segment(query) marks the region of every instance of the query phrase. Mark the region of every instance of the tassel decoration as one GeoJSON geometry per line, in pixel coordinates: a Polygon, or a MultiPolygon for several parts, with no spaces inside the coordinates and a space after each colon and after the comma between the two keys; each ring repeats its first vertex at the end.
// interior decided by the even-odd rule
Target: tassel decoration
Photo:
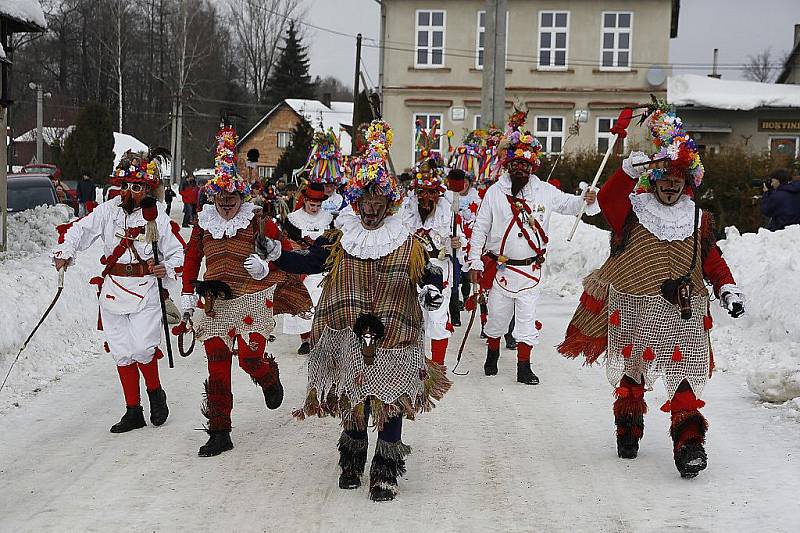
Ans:
{"type": "Polygon", "coordinates": [[[614,326],[618,326],[621,324],[621,320],[620,311],[616,310],[611,313],[611,314],[609,318],[609,323],[614,326]]]}

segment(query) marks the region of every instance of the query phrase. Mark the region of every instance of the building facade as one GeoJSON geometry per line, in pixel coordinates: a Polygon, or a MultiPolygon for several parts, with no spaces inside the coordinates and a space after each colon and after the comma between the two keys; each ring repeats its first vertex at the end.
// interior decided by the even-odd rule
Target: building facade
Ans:
{"type": "Polygon", "coordinates": [[[274,171],[281,156],[291,142],[293,130],[300,120],[307,120],[314,129],[332,129],[339,136],[343,153],[350,154],[350,136],[342,128],[351,126],[353,105],[351,102],[336,102],[324,103],[316,100],[288,99],[275,106],[246,133],[241,137],[237,145],[237,158],[243,165],[248,151],[256,148],[259,152],[259,160],[257,164],[257,175],[262,179],[274,179],[274,171]]]}
{"type": "MultiPolygon", "coordinates": [[[[670,38],[676,36],[679,3],[675,0],[611,0],[600,2],[589,0],[507,0],[506,109],[509,114],[514,106],[529,112],[528,125],[549,154],[562,152],[571,126],[579,116],[579,133],[569,140],[565,151],[584,149],[605,151],[611,136],[609,130],[622,107],[648,102],[650,93],[665,97],[670,38]]],[[[465,132],[485,125],[480,120],[483,55],[485,40],[485,1],[478,0],[383,0],[385,17],[382,56],[382,81],[384,116],[396,131],[392,155],[398,170],[412,165],[416,157],[414,142],[416,120],[428,127],[438,119],[443,131],[453,130],[453,144],[460,142],[465,132]]],[[[442,136],[441,149],[446,151],[446,138],[442,136]]]]}

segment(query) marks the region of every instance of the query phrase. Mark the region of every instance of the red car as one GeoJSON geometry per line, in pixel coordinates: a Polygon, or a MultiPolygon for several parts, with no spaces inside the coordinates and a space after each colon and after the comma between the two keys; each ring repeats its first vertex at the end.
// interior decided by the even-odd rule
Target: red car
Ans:
{"type": "Polygon", "coordinates": [[[54,164],[42,164],[29,164],[22,167],[21,173],[26,174],[44,174],[49,176],[56,190],[59,203],[63,203],[71,206],[77,215],[79,208],[77,194],[76,181],[61,181],[62,171],[54,164]]]}

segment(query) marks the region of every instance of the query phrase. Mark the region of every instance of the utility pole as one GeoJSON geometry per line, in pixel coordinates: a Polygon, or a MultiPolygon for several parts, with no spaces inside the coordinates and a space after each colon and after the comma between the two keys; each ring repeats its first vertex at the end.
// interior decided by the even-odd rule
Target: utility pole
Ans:
{"type": "Polygon", "coordinates": [[[485,10],[484,59],[481,98],[481,127],[487,127],[491,125],[500,126],[505,122],[505,75],[507,0],[486,0],[485,10]]]}
{"type": "Polygon", "coordinates": [[[43,100],[45,96],[49,98],[51,93],[43,93],[42,84],[31,82],[29,84],[29,89],[36,91],[37,99],[37,137],[36,160],[38,164],[44,163],[43,152],[43,100]]]}
{"type": "Polygon", "coordinates": [[[356,150],[356,142],[358,123],[357,124],[358,112],[358,106],[360,87],[360,72],[361,56],[362,36],[360,33],[357,35],[356,48],[355,70],[354,79],[353,108],[352,124],[351,155],[354,155],[356,150]]]}
{"type": "Polygon", "coordinates": [[[182,124],[183,120],[182,113],[182,102],[180,93],[177,97],[177,106],[176,129],[176,148],[173,161],[173,168],[175,168],[175,174],[180,183],[182,176],[182,124]]]}
{"type": "Polygon", "coordinates": [[[175,175],[176,135],[177,102],[177,98],[173,96],[172,102],[171,125],[170,154],[171,158],[170,171],[170,180],[171,184],[179,184],[181,180],[176,180],[175,175]]]}

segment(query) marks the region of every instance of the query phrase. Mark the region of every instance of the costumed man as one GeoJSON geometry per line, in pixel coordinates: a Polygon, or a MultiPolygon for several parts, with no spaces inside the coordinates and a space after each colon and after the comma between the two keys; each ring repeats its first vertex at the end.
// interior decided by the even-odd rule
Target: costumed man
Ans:
{"type": "Polygon", "coordinates": [[[179,230],[166,213],[164,203],[154,201],[160,190],[160,173],[157,163],[127,152],[114,172],[113,183],[121,189],[120,195],[99,205],[85,217],[59,227],[59,245],[52,254],[56,269],[66,268],[74,262],[77,252],[88,249],[98,238],[103,242],[102,273],[90,281],[98,290],[100,317],[98,328],[104,332],[104,349],[114,358],[124,394],[126,411],[119,422],[111,427],[111,433],[121,433],[144,427],[146,423],[141,405],[139,375],[143,375],[150,405],[150,422],[157,427],[166,421],[169,413],[165,394],[159,378],[158,361],[163,355],[159,347],[163,328],[160,299],[165,296],[160,294],[156,277],[175,284],[184,258],[183,246],[176,234],[179,230]],[[153,258],[153,243],[156,238],[160,261],[157,265],[153,258]]]}
{"type": "Polygon", "coordinates": [[[647,409],[643,394],[662,376],[670,399],[661,409],[670,413],[675,465],[683,477],[693,477],[706,467],[707,459],[703,445],[708,423],[698,409],[705,404],[698,398],[713,368],[709,331],[712,325],[708,292],[703,280],[708,280],[722,305],[736,318],[744,312],[743,298],[715,241],[712,215],[700,208],[693,199],[702,182],[703,168],[695,143],[686,133],[679,118],[665,104],[657,103],[648,123],[658,153],[651,159],[640,152],[633,152],[603,186],[598,197],[603,214],[612,229],[610,258],[584,280],[584,292],[558,351],[568,357],[584,356],[591,365],[605,352],[606,374],[615,391],[614,413],[619,458],[636,458],[644,427],[644,415],[647,409]]]}
{"type": "Polygon", "coordinates": [[[468,252],[468,243],[472,233],[472,228],[481,199],[477,190],[473,185],[476,177],[480,172],[481,164],[485,156],[485,140],[486,132],[482,130],[474,130],[467,135],[463,143],[455,149],[449,163],[451,169],[447,176],[447,190],[445,196],[450,203],[458,205],[458,213],[456,219],[457,235],[464,237],[464,246],[456,251],[457,269],[449,307],[451,323],[456,327],[461,325],[460,312],[471,293],[471,284],[467,275],[462,275],[462,269],[466,267],[466,259],[468,252]],[[459,289],[462,295],[459,300],[459,289]]]}
{"type": "Polygon", "coordinates": [[[312,141],[312,149],[305,168],[309,171],[309,182],[323,184],[326,199],[322,203],[322,209],[333,216],[337,216],[346,203],[338,188],[342,184],[345,172],[339,140],[331,128],[326,131],[315,131],[312,141]]]}
{"type": "Polygon", "coordinates": [[[250,192],[248,181],[238,174],[234,153],[237,136],[233,128],[224,125],[218,132],[215,162],[215,175],[204,187],[213,204],[201,212],[187,247],[183,278],[182,303],[185,321],[192,316],[197,306],[198,295],[203,297],[203,312],[193,326],[195,339],[203,343],[208,362],[208,378],[205,382],[205,399],[202,410],[208,421],[209,441],[198,450],[201,457],[215,456],[234,447],[230,437],[233,400],[231,388],[231,365],[234,352],[238,355],[239,365],[262,390],[267,408],[275,409],[281,405],[283,396],[278,367],[273,357],[266,355],[267,337],[276,325],[272,313],[279,313],[275,276],[269,276],[268,260],[280,254],[279,231],[271,220],[261,217],[259,207],[246,200],[250,192]],[[203,281],[197,281],[204,257],[206,268],[203,281]]]}
{"type": "Polygon", "coordinates": [[[322,295],[314,317],[311,352],[309,358],[308,393],[304,407],[294,413],[296,417],[332,415],[341,417],[344,430],[339,440],[340,489],[353,489],[360,486],[367,459],[367,429],[370,415],[378,432],[378,439],[370,470],[370,498],[376,502],[395,498],[399,476],[405,474],[405,459],[412,449],[401,441],[402,420],[430,410],[451,386],[443,367],[426,359],[421,305],[432,310],[442,305],[442,275],[439,269],[428,263],[424,243],[410,233],[396,213],[402,201],[401,190],[384,165],[393,134],[386,123],[374,120],[368,132],[369,149],[353,172],[353,178],[345,191],[349,206],[341,212],[335,223],[336,227],[318,239],[315,246],[304,252],[285,252],[275,263],[279,268],[297,273],[316,273],[327,271],[322,295]]]}
{"type": "Polygon", "coordinates": [[[521,131],[528,113],[516,112],[510,117],[508,127],[498,147],[498,162],[504,170],[498,181],[487,190],[477,214],[470,245],[469,266],[473,282],[480,281],[482,289],[490,291],[487,300],[488,316],[485,328],[488,348],[484,369],[486,376],[496,375],[498,371],[500,336],[506,333],[513,316],[515,320],[514,336],[517,342],[517,381],[529,385],[537,385],[540,379],[531,371],[530,360],[532,347],[538,340],[536,308],[540,295],[540,285],[548,240],[547,212],[577,216],[585,201],[588,205],[587,214],[592,215],[599,213],[595,191],[586,191],[583,197],[564,193],[552,185],[542,181],[533,173],[539,166],[538,155],[542,147],[529,131],[521,131]]]}
{"type": "MultiPolygon", "coordinates": [[[[307,249],[327,230],[331,228],[333,216],[320,208],[325,199],[324,186],[320,183],[308,183],[300,193],[301,204],[295,211],[291,212],[283,226],[284,233],[292,243],[292,249],[307,249]]],[[[307,355],[310,351],[310,343],[312,324],[312,320],[298,316],[285,316],[283,322],[283,332],[289,334],[299,334],[301,338],[301,344],[296,352],[301,355],[307,355]]],[[[322,289],[323,274],[305,275],[303,282],[314,306],[318,304],[322,289]]]]}

